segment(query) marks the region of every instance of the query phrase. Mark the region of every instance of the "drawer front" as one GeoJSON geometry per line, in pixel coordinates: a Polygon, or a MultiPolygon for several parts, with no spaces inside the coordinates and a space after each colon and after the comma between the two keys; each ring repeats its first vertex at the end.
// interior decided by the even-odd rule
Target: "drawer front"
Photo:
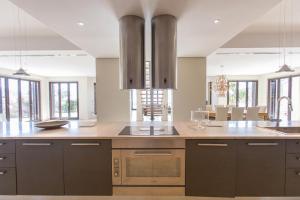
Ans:
{"type": "Polygon", "coordinates": [[[288,140],[287,143],[287,153],[300,153],[300,140],[288,140]]]}
{"type": "Polygon", "coordinates": [[[0,153],[15,153],[15,142],[13,141],[4,140],[0,140],[0,153]]]}
{"type": "Polygon", "coordinates": [[[289,168],[300,168],[300,153],[298,154],[287,154],[286,157],[286,167],[289,168]]]}
{"type": "Polygon", "coordinates": [[[0,167],[15,167],[15,154],[0,154],[0,167]]]}
{"type": "Polygon", "coordinates": [[[287,169],[286,172],[286,195],[291,196],[296,196],[300,195],[300,168],[296,169],[287,169]]]}
{"type": "Polygon", "coordinates": [[[0,168],[0,195],[15,195],[16,193],[16,175],[15,168],[0,168]]]}

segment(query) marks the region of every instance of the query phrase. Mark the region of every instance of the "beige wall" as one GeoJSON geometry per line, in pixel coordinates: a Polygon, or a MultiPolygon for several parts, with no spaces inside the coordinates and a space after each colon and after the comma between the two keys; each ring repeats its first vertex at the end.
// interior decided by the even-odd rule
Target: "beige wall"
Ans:
{"type": "Polygon", "coordinates": [[[183,121],[190,120],[190,111],[198,108],[205,104],[206,96],[206,58],[202,57],[194,57],[192,58],[178,58],[178,64],[177,62],[178,67],[177,80],[177,90],[174,90],[173,95],[173,106],[174,110],[173,117],[174,121],[183,121]]]}
{"type": "Polygon", "coordinates": [[[96,84],[97,104],[97,116],[99,121],[130,121],[130,105],[129,90],[119,90],[119,59],[111,58],[96,58],[96,78],[97,86],[96,84]]]}

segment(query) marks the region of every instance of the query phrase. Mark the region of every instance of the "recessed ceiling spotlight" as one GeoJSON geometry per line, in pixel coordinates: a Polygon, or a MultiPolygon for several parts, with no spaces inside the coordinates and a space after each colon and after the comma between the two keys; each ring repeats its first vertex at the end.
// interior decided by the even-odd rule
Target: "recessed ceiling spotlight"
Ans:
{"type": "Polygon", "coordinates": [[[220,19],[216,19],[212,22],[214,22],[214,24],[218,24],[222,21],[220,19]]]}
{"type": "Polygon", "coordinates": [[[77,25],[81,27],[85,25],[83,22],[78,22],[77,25]]]}

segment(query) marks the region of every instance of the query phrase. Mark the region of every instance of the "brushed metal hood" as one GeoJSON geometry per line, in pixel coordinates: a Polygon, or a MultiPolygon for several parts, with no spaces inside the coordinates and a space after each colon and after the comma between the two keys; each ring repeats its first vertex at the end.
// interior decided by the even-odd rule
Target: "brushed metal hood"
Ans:
{"type": "Polygon", "coordinates": [[[119,21],[120,39],[120,89],[145,89],[144,70],[145,65],[144,50],[144,25],[145,23],[143,18],[136,16],[132,15],[123,16],[119,21]]]}
{"type": "Polygon", "coordinates": [[[177,21],[175,17],[171,15],[160,15],[152,18],[152,88],[157,89],[176,89],[177,85],[177,21]]]}

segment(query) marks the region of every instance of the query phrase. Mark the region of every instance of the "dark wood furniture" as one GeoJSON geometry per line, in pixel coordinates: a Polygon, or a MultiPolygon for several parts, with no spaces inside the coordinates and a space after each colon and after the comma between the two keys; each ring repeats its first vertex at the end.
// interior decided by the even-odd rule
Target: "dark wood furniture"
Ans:
{"type": "Polygon", "coordinates": [[[300,140],[291,140],[287,141],[286,161],[286,195],[291,196],[299,196],[300,194],[300,140]]]}
{"type": "Polygon", "coordinates": [[[237,154],[237,169],[236,196],[281,196],[285,195],[285,189],[284,191],[285,183],[285,141],[281,140],[243,140],[238,143],[237,154]]]}
{"type": "Polygon", "coordinates": [[[64,143],[64,172],[65,194],[68,195],[105,195],[107,196],[112,195],[112,178],[111,171],[112,167],[111,165],[112,161],[111,148],[111,140],[69,140],[64,143]]]}
{"type": "Polygon", "coordinates": [[[16,193],[16,178],[15,159],[15,142],[13,141],[4,140],[0,140],[0,195],[15,195],[16,193]]]}
{"type": "Polygon", "coordinates": [[[212,196],[231,197],[235,196],[235,189],[236,167],[236,142],[232,140],[187,140],[186,145],[186,196],[212,196]]]}
{"type": "Polygon", "coordinates": [[[16,140],[16,147],[17,175],[17,190],[19,195],[64,195],[63,172],[63,142],[58,140],[16,140]]]}

